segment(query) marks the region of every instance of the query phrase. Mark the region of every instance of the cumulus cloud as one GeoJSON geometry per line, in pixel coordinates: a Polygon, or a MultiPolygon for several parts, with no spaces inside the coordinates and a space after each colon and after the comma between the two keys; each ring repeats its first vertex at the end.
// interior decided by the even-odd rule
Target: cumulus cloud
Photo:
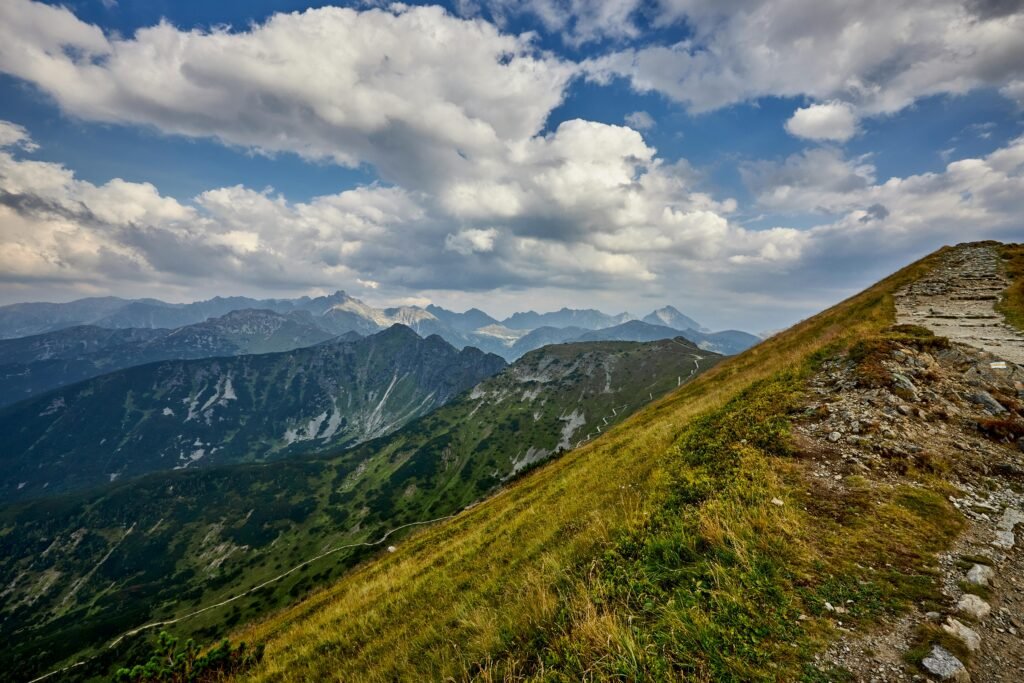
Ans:
{"type": "Polygon", "coordinates": [[[878,181],[868,158],[846,158],[834,147],[812,149],[778,162],[748,163],[743,172],[760,207],[782,212],[825,212],[828,221],[803,230],[781,225],[763,229],[747,229],[730,218],[738,206],[695,190],[689,167],[662,163],[635,130],[575,120],[517,150],[527,172],[489,180],[506,187],[520,209],[513,215],[483,198],[463,205],[458,216],[440,200],[400,188],[371,185],[302,202],[240,186],[211,189],[184,203],[162,194],[154,185],[115,179],[97,186],[58,164],[19,158],[0,150],[0,278],[10,284],[158,294],[250,290],[278,293],[353,286],[394,299],[434,292],[550,291],[557,287],[596,296],[669,298],[698,290],[705,306],[738,308],[747,316],[791,306],[808,311],[847,291],[850,282],[863,282],[943,242],[1020,235],[1024,210],[1024,137],[984,157],[954,161],[942,172],[878,181]]]}
{"type": "Polygon", "coordinates": [[[797,109],[784,126],[791,135],[811,140],[844,142],[853,137],[857,129],[857,115],[850,104],[836,101],[814,104],[804,108],[797,109]]]}
{"type": "MultiPolygon", "coordinates": [[[[302,201],[241,186],[213,188],[189,200],[168,197],[153,185],[122,179],[90,184],[62,165],[23,158],[34,144],[25,129],[0,122],[0,278],[12,283],[55,282],[109,290],[123,282],[190,291],[236,291],[239,283],[277,292],[358,285],[395,299],[428,291],[571,288],[576,292],[624,292],[662,298],[690,291],[723,306],[732,291],[748,306],[764,305],[772,294],[810,307],[801,277],[856,268],[885,262],[875,253],[883,244],[895,265],[913,252],[948,240],[1005,234],[1021,224],[1021,141],[986,157],[952,162],[943,173],[879,181],[868,157],[848,158],[829,145],[779,161],[749,162],[740,170],[759,207],[783,217],[768,229],[753,229],[736,220],[737,201],[708,194],[686,162],[667,163],[642,136],[648,121],[634,111],[622,126],[579,120],[547,124],[578,68],[539,49],[530,35],[509,35],[483,20],[457,18],[434,6],[360,10],[330,8],[280,15],[241,30],[182,31],[165,22],[127,37],[108,35],[61,7],[11,0],[0,4],[0,69],[34,84],[74,117],[152,127],[165,133],[209,138],[269,154],[288,152],[350,166],[370,163],[382,182],[302,201]],[[786,226],[785,214],[810,214],[824,223],[808,230],[786,226]]],[[[865,7],[797,0],[746,3],[664,0],[650,20],[659,25],[685,20],[694,30],[689,42],[622,52],[586,64],[592,78],[627,76],[639,90],[661,90],[697,112],[768,94],[802,96],[812,101],[789,121],[790,133],[811,139],[840,142],[856,132],[856,116],[896,110],[923,95],[993,85],[1012,98],[1021,79],[1020,17],[1002,6],[967,9],[943,0],[912,12],[909,2],[871,3],[865,7]]],[[[592,7],[602,21],[561,23],[571,41],[614,36],[598,26],[618,22],[627,39],[638,9],[625,2],[592,7]]],[[[586,3],[549,1],[532,5],[584,13],[586,3]]]]}
{"type": "Polygon", "coordinates": [[[961,94],[978,87],[1001,87],[1024,76],[1024,20],[1019,3],[895,0],[849,3],[812,0],[756,0],[752,2],[722,2],[718,0],[661,0],[654,22],[663,26],[684,21],[693,35],[673,45],[652,45],[623,50],[588,61],[590,77],[602,81],[619,76],[629,79],[637,91],[659,91],[699,113],[765,96],[804,96],[821,101],[840,100],[852,104],[862,116],[899,111],[921,97],[938,94],[961,94]]]}
{"type": "Polygon", "coordinates": [[[1000,93],[1005,97],[1015,102],[1019,108],[1024,109],[1024,79],[1018,79],[1009,83],[1000,89],[1000,93]]]}
{"type": "MultiPolygon", "coordinates": [[[[486,5],[493,17],[500,23],[504,23],[508,17],[528,15],[537,19],[547,31],[559,33],[566,44],[577,46],[602,39],[623,40],[635,38],[641,35],[634,16],[642,5],[642,0],[487,0],[486,5]]],[[[467,13],[479,12],[479,5],[467,7],[467,13]]]]}
{"type": "Polygon", "coordinates": [[[276,15],[241,32],[222,28],[184,31],[164,22],[125,38],[104,35],[103,31],[76,18],[68,9],[21,0],[0,3],[0,70],[36,84],[69,113],[88,120],[151,125],[166,133],[206,137],[267,152],[293,152],[310,159],[325,159],[349,166],[370,162],[386,179],[417,189],[433,189],[434,178],[473,174],[479,165],[504,155],[507,142],[528,138],[541,129],[549,112],[559,104],[576,67],[535,49],[531,36],[504,35],[488,22],[455,18],[439,7],[393,7],[362,11],[333,7],[276,15]]]}
{"type": "Polygon", "coordinates": [[[716,199],[691,187],[693,174],[686,165],[664,164],[636,131],[625,127],[576,120],[563,123],[554,132],[525,140],[511,151],[514,161],[473,182],[452,184],[452,191],[439,196],[376,184],[295,203],[276,193],[238,186],[210,189],[184,203],[162,194],[154,185],[117,179],[98,185],[77,178],[72,170],[58,164],[21,159],[0,151],[0,268],[9,282],[69,282],[99,288],[147,282],[174,288],[236,289],[239,284],[271,290],[299,290],[374,283],[383,291],[408,295],[408,289],[458,289],[475,291],[504,287],[560,287],[612,289],[647,285],[683,268],[709,272],[730,261],[779,265],[799,255],[801,236],[796,230],[749,231],[727,220],[736,201],[716,199]]]}
{"type": "Polygon", "coordinates": [[[445,248],[465,256],[475,253],[484,253],[493,251],[495,238],[499,235],[497,229],[469,229],[447,235],[445,241],[445,248]]]}
{"type": "Polygon", "coordinates": [[[902,240],[922,240],[934,244],[944,240],[962,241],[984,235],[1020,235],[1024,230],[1020,216],[1024,205],[1024,140],[1022,136],[984,157],[954,160],[940,173],[926,173],[878,182],[875,178],[875,168],[863,157],[845,158],[836,149],[818,149],[791,156],[781,163],[762,162],[746,167],[745,178],[759,205],[795,212],[822,212],[839,215],[835,222],[816,227],[809,232],[815,240],[856,240],[871,235],[867,242],[872,249],[902,240]]]}

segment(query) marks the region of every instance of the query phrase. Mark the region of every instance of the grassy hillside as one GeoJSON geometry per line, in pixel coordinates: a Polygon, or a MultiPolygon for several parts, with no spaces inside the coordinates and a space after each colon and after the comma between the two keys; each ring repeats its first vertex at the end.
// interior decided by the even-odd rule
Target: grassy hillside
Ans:
{"type": "Polygon", "coordinates": [[[723,363],[593,442],[547,465],[454,520],[424,531],[301,603],[235,635],[266,646],[263,662],[243,677],[258,681],[337,680],[600,680],[675,679],[719,681],[824,679],[807,664],[827,633],[825,621],[816,619],[826,600],[858,599],[849,623],[863,626],[911,600],[927,599],[936,588],[925,566],[957,530],[941,486],[922,472],[920,486],[886,488],[873,503],[826,499],[804,477],[807,465],[788,437],[789,422],[799,409],[803,381],[821,359],[859,341],[884,334],[893,321],[892,292],[934,266],[934,254],[860,294],[723,363]],[[863,565],[887,565],[887,570],[868,574],[863,565]]]}

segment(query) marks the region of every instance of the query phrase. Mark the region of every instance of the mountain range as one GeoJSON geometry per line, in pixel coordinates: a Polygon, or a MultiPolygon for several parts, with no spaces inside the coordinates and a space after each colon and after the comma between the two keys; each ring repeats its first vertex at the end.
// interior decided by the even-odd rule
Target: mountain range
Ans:
{"type": "Polygon", "coordinates": [[[7,501],[54,494],[157,471],[275,458],[299,450],[306,452],[353,445],[388,433],[443,404],[506,366],[501,358],[470,347],[459,351],[436,335],[424,339],[405,326],[397,325],[373,335],[332,341],[286,352],[207,359],[162,361],[112,372],[0,409],[0,432],[6,437],[0,448],[0,497],[7,501]]]}
{"type": "Polygon", "coordinates": [[[25,337],[0,340],[0,407],[43,392],[120,369],[162,360],[218,357],[286,351],[314,345],[332,339],[335,335],[314,324],[308,312],[280,314],[265,310],[244,309],[175,329],[155,328],[105,328],[94,325],[81,325],[25,337]]]}
{"type": "Polygon", "coordinates": [[[597,330],[615,330],[597,338],[641,341],[681,335],[709,351],[728,355],[738,353],[761,341],[750,333],[731,330],[714,333],[669,305],[638,320],[627,313],[609,315],[593,309],[562,309],[551,313],[520,312],[500,321],[475,308],[459,314],[434,305],[376,309],[340,291],[329,296],[292,299],[215,298],[189,304],[169,304],[151,299],[90,298],[63,304],[39,303],[14,304],[0,308],[0,406],[76,381],[122,368],[158,360],[200,358],[283,351],[319,343],[340,335],[368,335],[401,323],[424,337],[435,333],[459,349],[472,346],[511,361],[545,344],[578,341],[597,330]]]}

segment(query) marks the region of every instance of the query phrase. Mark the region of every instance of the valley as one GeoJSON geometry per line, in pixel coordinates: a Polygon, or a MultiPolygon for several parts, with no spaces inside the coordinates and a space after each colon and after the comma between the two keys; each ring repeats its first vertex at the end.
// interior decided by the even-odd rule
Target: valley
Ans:
{"type": "MultiPolygon", "coordinates": [[[[679,339],[649,343],[609,342],[556,345],[535,351],[446,405],[385,436],[355,447],[314,456],[293,455],[270,463],[156,473],[133,482],[109,485],[92,493],[59,496],[0,508],[0,525],[9,530],[0,539],[0,584],[7,588],[0,629],[14,643],[3,666],[32,671],[150,621],[174,619],[243,592],[337,546],[372,541],[389,529],[451,514],[508,485],[516,477],[618,423],[643,406],[716,364],[720,358],[679,339]]],[[[206,641],[234,625],[278,608],[336,577],[376,550],[357,544],[221,607],[200,613],[180,626],[206,641]]],[[[145,641],[131,638],[96,661],[93,673],[138,651],[145,641]]]]}

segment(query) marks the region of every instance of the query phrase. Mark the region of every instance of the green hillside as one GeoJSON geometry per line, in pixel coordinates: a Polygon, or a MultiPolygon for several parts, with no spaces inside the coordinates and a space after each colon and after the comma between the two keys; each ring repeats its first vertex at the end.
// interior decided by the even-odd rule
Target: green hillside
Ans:
{"type": "Polygon", "coordinates": [[[809,663],[834,632],[822,615],[825,602],[858,601],[848,623],[861,627],[935,593],[935,580],[926,567],[957,530],[943,483],[924,470],[908,471],[908,484],[880,484],[871,502],[832,499],[815,489],[809,477],[810,459],[790,436],[791,422],[805,411],[805,380],[825,360],[864,340],[897,337],[909,344],[928,343],[891,328],[894,291],[930,270],[938,256],[933,254],[856,296],[723,363],[594,441],[543,467],[455,519],[422,532],[301,603],[237,633],[236,638],[266,646],[263,661],[242,678],[263,681],[336,680],[693,680],[698,681],[825,680],[809,663]]]}
{"type": "MultiPolygon", "coordinates": [[[[0,633],[9,644],[0,657],[0,668],[30,676],[73,654],[89,650],[147,622],[185,615],[251,588],[332,547],[379,538],[386,529],[455,513],[507,483],[513,476],[604,429],[715,364],[720,359],[681,339],[649,343],[614,342],[558,345],[534,351],[445,406],[390,435],[351,449],[317,457],[293,457],[268,463],[161,473],[89,493],[30,502],[0,509],[0,584],[7,588],[0,616],[0,633]]],[[[368,548],[340,552],[230,604],[182,622],[175,631],[207,641],[325,584],[374,551],[368,548]]],[[[136,637],[75,672],[101,678],[113,663],[131,660],[145,643],[136,637]]]]}

